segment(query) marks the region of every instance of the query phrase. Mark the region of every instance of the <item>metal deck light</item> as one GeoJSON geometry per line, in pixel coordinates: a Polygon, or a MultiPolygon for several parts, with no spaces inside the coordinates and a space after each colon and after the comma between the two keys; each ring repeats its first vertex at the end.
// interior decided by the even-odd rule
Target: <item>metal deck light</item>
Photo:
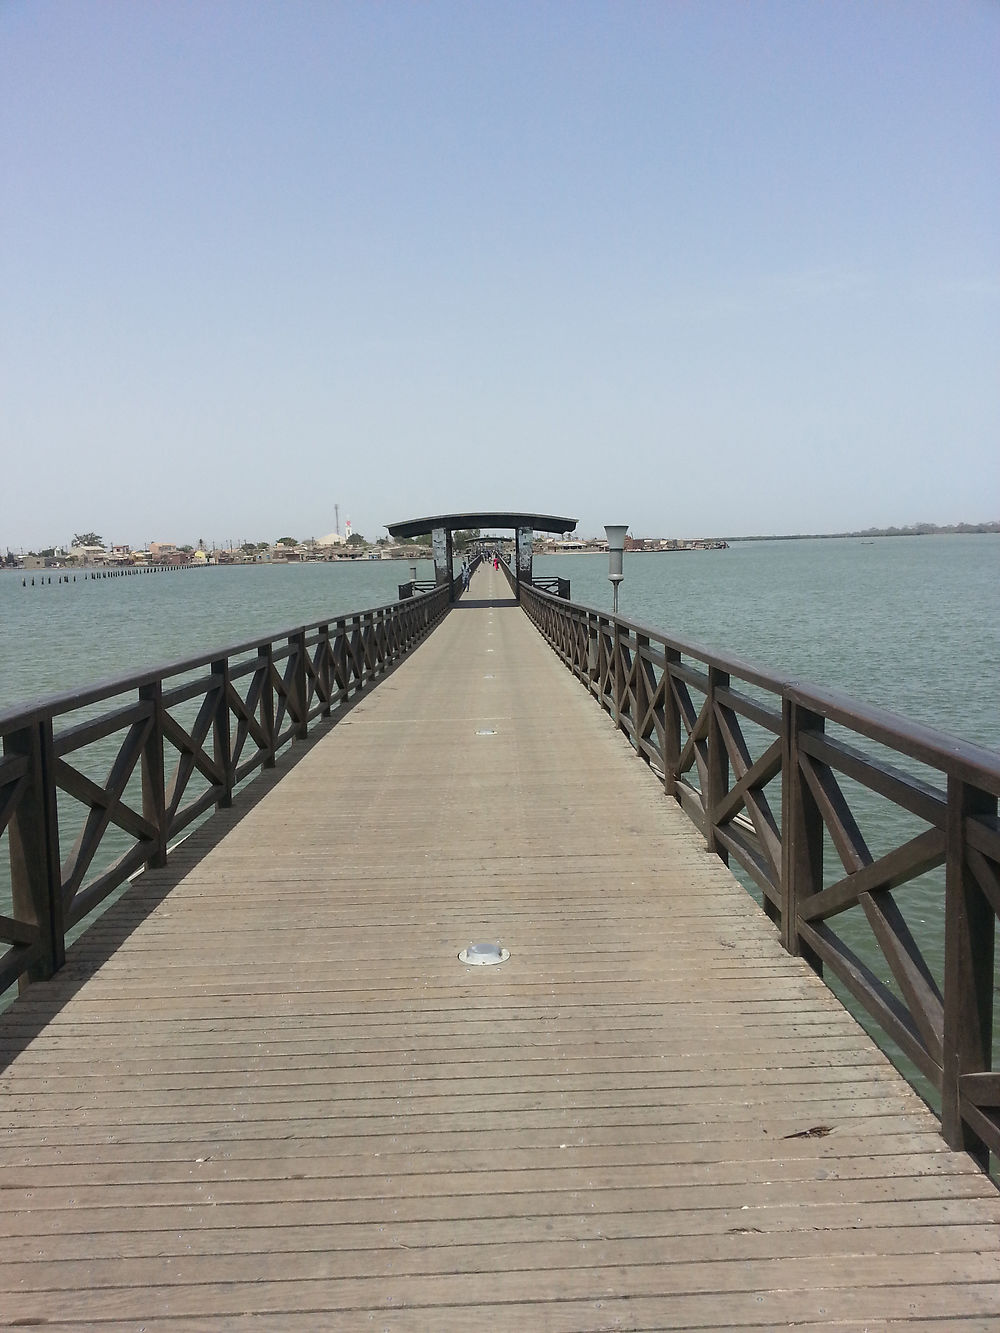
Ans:
{"type": "Polygon", "coordinates": [[[613,613],[617,615],[619,586],[623,578],[623,553],[628,525],[605,525],[609,552],[609,579],[613,586],[613,613]]]}

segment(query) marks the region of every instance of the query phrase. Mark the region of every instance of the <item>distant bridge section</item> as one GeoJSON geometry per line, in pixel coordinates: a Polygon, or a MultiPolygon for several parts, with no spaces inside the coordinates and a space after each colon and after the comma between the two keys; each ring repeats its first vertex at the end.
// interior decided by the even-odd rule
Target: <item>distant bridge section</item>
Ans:
{"type": "Polygon", "coordinates": [[[389,534],[400,541],[431,533],[435,569],[435,583],[452,585],[453,553],[452,535],[454,531],[472,529],[490,529],[513,530],[516,535],[516,568],[518,584],[532,581],[532,538],[534,532],[565,534],[575,531],[579,519],[553,515],[505,511],[459,513],[411,519],[386,525],[389,534]]]}

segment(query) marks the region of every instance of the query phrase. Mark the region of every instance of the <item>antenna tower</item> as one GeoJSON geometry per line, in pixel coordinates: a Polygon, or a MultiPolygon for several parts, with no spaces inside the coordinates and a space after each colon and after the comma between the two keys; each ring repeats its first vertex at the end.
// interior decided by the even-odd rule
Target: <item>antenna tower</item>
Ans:
{"type": "Polygon", "coordinates": [[[338,535],[340,534],[339,511],[339,504],[335,504],[335,530],[338,535]]]}

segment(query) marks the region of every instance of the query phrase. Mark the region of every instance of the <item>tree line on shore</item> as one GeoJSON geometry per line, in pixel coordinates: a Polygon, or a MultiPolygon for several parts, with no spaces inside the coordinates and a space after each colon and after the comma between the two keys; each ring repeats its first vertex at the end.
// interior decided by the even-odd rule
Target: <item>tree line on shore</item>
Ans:
{"type": "Polygon", "coordinates": [[[980,523],[962,523],[950,525],[940,525],[929,523],[920,523],[899,527],[894,526],[832,533],[777,533],[726,537],[727,541],[803,540],[935,535],[944,534],[1000,534],[1000,520],[980,523]]]}

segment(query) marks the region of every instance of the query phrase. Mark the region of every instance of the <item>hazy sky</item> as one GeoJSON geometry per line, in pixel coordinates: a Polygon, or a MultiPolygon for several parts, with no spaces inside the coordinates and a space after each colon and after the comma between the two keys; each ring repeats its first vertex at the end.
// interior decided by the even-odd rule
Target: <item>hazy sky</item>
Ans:
{"type": "Polygon", "coordinates": [[[525,0],[272,2],[253,0],[0,0],[0,546],[47,546],[90,528],[115,541],[218,541],[321,535],[334,527],[334,503],[369,538],[395,519],[467,508],[507,507],[579,515],[584,534],[624,521],[639,535],[752,534],[1000,518],[1000,2],[996,0],[661,0],[657,3],[525,0]]]}

